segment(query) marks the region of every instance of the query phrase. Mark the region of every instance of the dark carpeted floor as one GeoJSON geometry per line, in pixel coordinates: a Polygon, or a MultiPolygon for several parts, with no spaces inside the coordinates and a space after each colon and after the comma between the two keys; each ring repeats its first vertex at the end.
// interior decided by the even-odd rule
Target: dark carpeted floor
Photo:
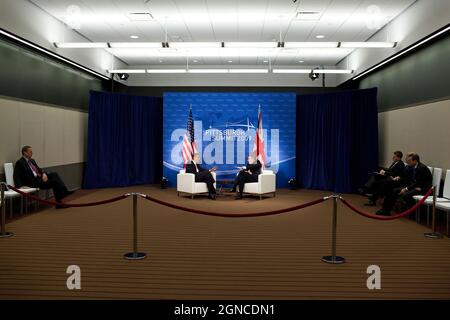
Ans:
{"type": "MultiPolygon", "coordinates": [[[[7,230],[16,233],[13,238],[0,239],[0,299],[128,298],[133,299],[440,299],[450,299],[450,240],[446,237],[439,240],[431,240],[422,235],[429,229],[407,218],[393,221],[375,221],[356,215],[341,204],[338,205],[338,220],[337,253],[348,260],[344,265],[329,265],[322,262],[320,257],[331,254],[331,201],[297,211],[273,216],[250,218],[227,218],[204,216],[168,208],[140,199],[138,203],[139,221],[139,250],[147,253],[148,257],[141,261],[125,261],[122,254],[132,250],[132,199],[128,198],[119,202],[96,207],[57,210],[49,208],[7,223],[7,230]],[[81,269],[81,290],[68,290],[66,268],[70,265],[78,265],[81,269]],[[378,265],[381,269],[381,290],[369,290],[365,284],[369,275],[365,272],[370,265],[378,265]]],[[[96,201],[132,191],[139,191],[179,205],[217,212],[239,213],[272,210],[299,204],[322,197],[330,192],[303,190],[279,190],[277,197],[260,200],[251,197],[236,201],[231,197],[220,197],[215,202],[200,196],[193,200],[187,197],[177,197],[175,189],[161,190],[154,186],[136,187],[77,192],[74,202],[96,201]]],[[[346,198],[362,208],[364,198],[346,194],[346,198]]]]}

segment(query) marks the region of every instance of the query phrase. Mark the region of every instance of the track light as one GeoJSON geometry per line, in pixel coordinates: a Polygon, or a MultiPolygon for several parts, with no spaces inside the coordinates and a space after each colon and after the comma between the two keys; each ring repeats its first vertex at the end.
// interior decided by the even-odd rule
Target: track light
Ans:
{"type": "Polygon", "coordinates": [[[319,76],[319,73],[314,72],[314,70],[320,69],[316,67],[317,68],[312,69],[309,75],[310,79],[313,81],[314,81],[319,78],[320,74],[319,76]]]}
{"type": "Polygon", "coordinates": [[[129,78],[129,74],[125,73],[117,73],[118,78],[123,81],[125,81],[129,78]]]}

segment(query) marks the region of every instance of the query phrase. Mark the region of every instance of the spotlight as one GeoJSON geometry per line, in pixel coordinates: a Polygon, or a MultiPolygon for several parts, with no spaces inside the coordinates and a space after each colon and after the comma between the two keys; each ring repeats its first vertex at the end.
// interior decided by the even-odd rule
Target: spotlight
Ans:
{"type": "Polygon", "coordinates": [[[119,79],[125,81],[129,78],[129,74],[125,73],[118,73],[117,75],[119,79]]]}
{"type": "Polygon", "coordinates": [[[319,78],[320,75],[319,74],[314,72],[314,70],[318,69],[320,68],[315,67],[317,68],[312,69],[309,75],[310,79],[313,81],[314,81],[319,78]]]}
{"type": "Polygon", "coordinates": [[[169,181],[166,177],[162,177],[161,182],[161,189],[166,189],[167,187],[168,181],[169,181]]]}
{"type": "Polygon", "coordinates": [[[297,182],[296,178],[292,178],[288,181],[289,187],[290,185],[291,190],[294,190],[298,188],[297,182]]]}

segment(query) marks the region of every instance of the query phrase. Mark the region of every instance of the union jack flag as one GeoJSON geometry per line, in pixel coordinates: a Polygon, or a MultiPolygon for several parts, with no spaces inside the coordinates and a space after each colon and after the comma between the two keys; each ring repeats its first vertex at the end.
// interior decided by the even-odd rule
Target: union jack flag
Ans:
{"type": "Polygon", "coordinates": [[[253,153],[256,159],[260,161],[263,170],[265,167],[266,159],[264,141],[263,135],[262,120],[262,114],[261,109],[259,104],[258,115],[258,125],[255,137],[254,145],[253,149],[253,153]]]}

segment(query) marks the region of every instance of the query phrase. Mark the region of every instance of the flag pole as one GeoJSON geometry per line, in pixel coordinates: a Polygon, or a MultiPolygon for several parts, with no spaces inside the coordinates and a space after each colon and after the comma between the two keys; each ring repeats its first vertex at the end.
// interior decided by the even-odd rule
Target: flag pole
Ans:
{"type": "Polygon", "coordinates": [[[258,104],[258,112],[257,129],[257,139],[256,144],[257,142],[257,148],[256,161],[258,161],[259,153],[259,142],[260,138],[259,125],[260,110],[260,104],[258,104]]]}

